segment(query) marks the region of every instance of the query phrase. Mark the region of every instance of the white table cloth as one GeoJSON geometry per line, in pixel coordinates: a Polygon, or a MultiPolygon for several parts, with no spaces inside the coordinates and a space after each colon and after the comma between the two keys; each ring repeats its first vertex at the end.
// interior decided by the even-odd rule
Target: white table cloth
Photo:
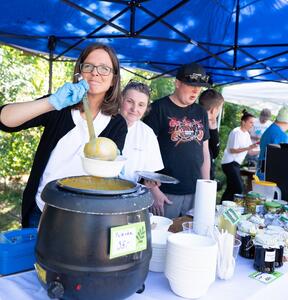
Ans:
{"type": "MultiPolygon", "coordinates": [[[[248,277],[252,273],[256,270],[253,269],[253,260],[246,259],[238,257],[235,273],[232,279],[226,281],[217,279],[210,287],[206,295],[200,298],[203,300],[261,300],[285,299],[285,295],[288,295],[288,262],[284,266],[276,270],[283,273],[281,277],[269,284],[265,284],[248,277]]],[[[35,271],[30,271],[0,278],[0,300],[49,300],[46,291],[41,286],[39,282],[35,271]]],[[[154,299],[177,300],[181,299],[170,290],[169,283],[163,273],[159,273],[149,272],[148,277],[145,283],[145,291],[141,294],[134,294],[127,299],[132,300],[150,300],[154,299]]]]}

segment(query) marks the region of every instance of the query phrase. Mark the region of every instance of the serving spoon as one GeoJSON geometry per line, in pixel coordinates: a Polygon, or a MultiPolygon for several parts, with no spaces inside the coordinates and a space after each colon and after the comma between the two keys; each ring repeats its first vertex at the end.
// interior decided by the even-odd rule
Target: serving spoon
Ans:
{"type": "Polygon", "coordinates": [[[84,149],[84,154],[85,156],[90,158],[94,158],[97,156],[96,145],[96,139],[95,132],[93,124],[93,119],[91,111],[89,107],[87,95],[87,92],[86,92],[83,97],[82,102],[83,100],[83,106],[87,124],[88,128],[89,135],[89,139],[88,143],[85,144],[84,149]]]}

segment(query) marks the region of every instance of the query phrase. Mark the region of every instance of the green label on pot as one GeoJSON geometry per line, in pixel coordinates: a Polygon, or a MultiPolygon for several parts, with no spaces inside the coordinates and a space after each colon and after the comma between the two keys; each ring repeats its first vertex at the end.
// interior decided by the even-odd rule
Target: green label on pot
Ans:
{"type": "Polygon", "coordinates": [[[147,247],[146,229],[145,222],[140,222],[111,228],[110,237],[110,259],[118,257],[123,256],[145,250],[147,247]]]}

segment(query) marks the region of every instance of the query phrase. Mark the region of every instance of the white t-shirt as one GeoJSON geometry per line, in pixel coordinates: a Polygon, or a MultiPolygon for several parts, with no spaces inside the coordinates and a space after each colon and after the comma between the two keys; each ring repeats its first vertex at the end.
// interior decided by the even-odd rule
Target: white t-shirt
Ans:
{"type": "Polygon", "coordinates": [[[152,171],[152,172],[160,170],[164,168],[161,155],[157,138],[152,129],[146,124],[139,120],[130,127],[128,127],[128,132],[126,136],[125,144],[123,150],[123,156],[127,158],[124,168],[121,173],[120,177],[129,180],[136,182],[138,178],[134,171],[152,171]]]}
{"type": "MultiPolygon", "coordinates": [[[[65,177],[87,175],[82,166],[81,157],[83,154],[84,145],[88,142],[89,138],[87,123],[81,116],[79,110],[72,110],[71,112],[75,127],[59,140],[53,151],[52,151],[48,162],[41,178],[36,195],[36,202],[40,210],[42,211],[45,204],[41,198],[41,193],[46,184],[51,181],[65,177]]],[[[96,137],[103,131],[111,120],[111,116],[107,116],[99,112],[93,122],[96,137]]]]}
{"type": "MultiPolygon", "coordinates": [[[[259,119],[256,119],[252,128],[250,132],[251,137],[255,136],[259,138],[260,139],[263,134],[268,127],[272,124],[272,122],[271,120],[267,120],[265,123],[261,123],[259,119]]],[[[253,143],[254,143],[258,140],[253,140],[253,138],[251,138],[253,143]]]]}
{"type": "Polygon", "coordinates": [[[224,151],[224,154],[222,160],[222,164],[225,164],[230,163],[234,161],[240,164],[241,165],[244,160],[246,155],[248,151],[244,151],[240,153],[233,153],[233,154],[228,150],[232,148],[234,149],[241,148],[245,148],[251,145],[252,143],[249,132],[245,131],[247,132],[242,131],[240,127],[237,127],[231,131],[228,138],[227,145],[224,151]]]}

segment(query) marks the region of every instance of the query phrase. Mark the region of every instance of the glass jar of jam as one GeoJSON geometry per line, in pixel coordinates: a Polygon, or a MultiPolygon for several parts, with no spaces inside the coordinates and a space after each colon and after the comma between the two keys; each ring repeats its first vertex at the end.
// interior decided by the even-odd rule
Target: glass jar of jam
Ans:
{"type": "Polygon", "coordinates": [[[234,194],[234,197],[233,198],[235,203],[239,206],[245,206],[245,195],[243,194],[234,194]]]}
{"type": "Polygon", "coordinates": [[[254,258],[255,247],[254,246],[253,240],[253,236],[247,233],[239,231],[237,231],[237,238],[239,238],[241,242],[240,250],[239,251],[239,255],[245,258],[252,259],[254,258]]]}
{"type": "Polygon", "coordinates": [[[279,244],[277,239],[275,239],[275,235],[268,234],[264,232],[256,235],[254,240],[255,252],[254,263],[254,267],[257,271],[262,272],[269,273],[273,273],[275,269],[276,254],[276,250],[279,244]]]}
{"type": "Polygon", "coordinates": [[[246,196],[245,198],[246,212],[249,213],[255,214],[257,211],[257,207],[262,204],[262,198],[260,194],[253,192],[249,192],[246,196]]]}

